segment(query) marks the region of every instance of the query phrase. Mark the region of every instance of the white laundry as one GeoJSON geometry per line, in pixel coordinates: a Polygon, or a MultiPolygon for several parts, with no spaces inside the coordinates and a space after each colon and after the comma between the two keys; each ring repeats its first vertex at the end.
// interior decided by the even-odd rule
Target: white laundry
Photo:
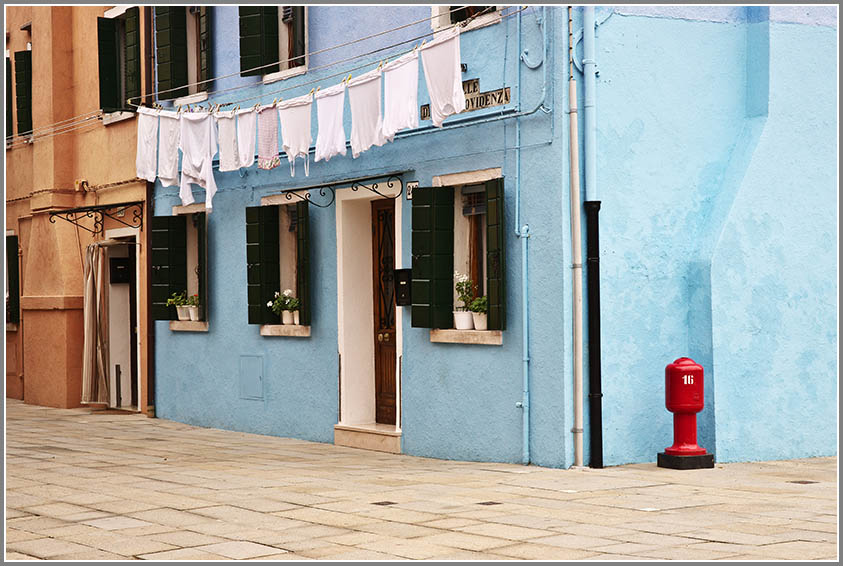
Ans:
{"type": "Polygon", "coordinates": [[[418,127],[418,54],[414,51],[402,56],[395,60],[383,66],[384,94],[383,134],[387,141],[393,141],[395,133],[402,129],[418,127]]]}
{"type": "Polygon", "coordinates": [[[280,158],[278,154],[278,121],[277,114],[271,105],[259,108],[258,113],[259,130],[258,135],[258,168],[269,170],[277,167],[280,163],[280,158]]]}
{"type": "Polygon", "coordinates": [[[351,145],[353,158],[357,158],[359,154],[373,146],[382,146],[385,142],[381,112],[381,69],[375,69],[351,80],[348,84],[348,94],[352,117],[351,145]]]}
{"type": "Polygon", "coordinates": [[[309,149],[312,142],[311,127],[311,118],[313,95],[309,94],[304,96],[282,101],[278,105],[278,112],[281,125],[282,141],[282,146],[287,156],[290,166],[291,175],[295,176],[295,159],[301,156],[304,160],[305,177],[309,175],[309,149]]]}
{"type": "Polygon", "coordinates": [[[160,118],[159,129],[158,177],[164,187],[171,186],[179,186],[179,181],[178,167],[179,161],[180,131],[179,113],[172,111],[162,111],[158,114],[160,118]]]}
{"type": "Polygon", "coordinates": [[[461,112],[465,109],[465,98],[462,88],[460,62],[460,52],[459,25],[446,31],[431,43],[421,47],[421,58],[430,100],[430,112],[433,125],[439,127],[447,116],[461,112]]]}
{"type": "Polygon", "coordinates": [[[137,135],[136,168],[136,174],[138,178],[146,179],[147,181],[154,182],[157,175],[158,127],[158,111],[141,106],[138,110],[137,135]]]}
{"type": "Polygon", "coordinates": [[[218,127],[219,149],[219,171],[223,172],[228,171],[233,171],[239,169],[239,154],[237,146],[237,140],[236,115],[234,111],[219,111],[215,113],[215,119],[218,127]]]}
{"type": "Polygon", "coordinates": [[[195,183],[206,190],[205,206],[207,210],[211,210],[213,197],[217,189],[213,174],[213,158],[217,151],[217,134],[211,114],[204,112],[182,113],[181,120],[180,147],[182,151],[182,172],[180,186],[180,195],[183,206],[194,202],[190,184],[195,183]]]}
{"type": "Polygon", "coordinates": [[[256,120],[256,111],[252,108],[237,111],[237,144],[239,156],[239,167],[244,168],[250,167],[254,163],[255,157],[257,121],[256,120]]]}
{"type": "Polygon", "coordinates": [[[343,127],[344,95],[347,84],[343,82],[316,93],[318,133],[315,155],[315,162],[322,160],[328,161],[333,155],[346,155],[346,141],[343,127]]]}

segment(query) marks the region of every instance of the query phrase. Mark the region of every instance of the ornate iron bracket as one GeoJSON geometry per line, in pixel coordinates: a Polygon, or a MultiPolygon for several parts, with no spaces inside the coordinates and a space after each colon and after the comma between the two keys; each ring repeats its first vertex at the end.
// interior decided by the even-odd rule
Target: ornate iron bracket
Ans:
{"type": "Polygon", "coordinates": [[[404,185],[399,177],[392,175],[387,178],[386,184],[386,188],[391,189],[394,187],[394,183],[397,182],[401,189],[394,195],[388,195],[383,193],[378,190],[379,186],[379,183],[372,183],[370,186],[357,182],[352,183],[351,190],[356,192],[361,188],[368,190],[386,199],[394,200],[400,197],[403,192],[404,185]]]}
{"type": "Polygon", "coordinates": [[[320,204],[312,200],[310,190],[305,192],[305,196],[301,196],[298,191],[288,191],[283,194],[287,200],[292,200],[294,196],[299,199],[307,202],[312,205],[322,208],[327,208],[331,206],[335,199],[335,191],[333,187],[329,186],[318,187],[318,192],[321,197],[325,197],[329,191],[330,193],[330,200],[325,204],[320,204]]]}
{"type": "Polygon", "coordinates": [[[105,205],[82,207],[60,211],[50,213],[49,221],[55,224],[55,219],[59,218],[96,235],[104,232],[104,219],[108,218],[128,227],[143,229],[143,202],[133,202],[128,204],[105,205]],[[93,229],[89,228],[80,222],[87,218],[93,219],[93,229]],[[126,221],[126,212],[131,210],[131,218],[126,221]]]}

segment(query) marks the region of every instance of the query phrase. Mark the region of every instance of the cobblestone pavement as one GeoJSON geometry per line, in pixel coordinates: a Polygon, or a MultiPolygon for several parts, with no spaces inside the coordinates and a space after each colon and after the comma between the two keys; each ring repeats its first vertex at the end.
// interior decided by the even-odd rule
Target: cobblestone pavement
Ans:
{"type": "Polygon", "coordinates": [[[445,461],[359,450],[318,443],[197,427],[138,415],[44,408],[6,400],[6,559],[286,559],[480,559],[484,560],[541,559],[571,560],[656,559],[830,559],[837,559],[836,458],[716,465],[715,469],[687,471],[666,470],[649,463],[602,469],[556,470],[531,466],[445,461]]]}

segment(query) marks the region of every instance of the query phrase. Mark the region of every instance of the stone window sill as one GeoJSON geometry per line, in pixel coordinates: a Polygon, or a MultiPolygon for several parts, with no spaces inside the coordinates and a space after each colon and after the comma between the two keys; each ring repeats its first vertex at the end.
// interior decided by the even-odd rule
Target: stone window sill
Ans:
{"type": "Polygon", "coordinates": [[[311,327],[302,325],[260,325],[260,336],[277,336],[300,337],[311,337],[311,327]]]}
{"type": "Polygon", "coordinates": [[[189,104],[193,104],[205,101],[208,99],[208,91],[203,91],[201,92],[194,93],[183,97],[174,99],[173,102],[173,106],[183,106],[189,104]]]}
{"type": "Polygon", "coordinates": [[[207,321],[170,321],[169,325],[170,331],[206,332],[208,332],[209,325],[207,321]]]}
{"type": "Polygon", "coordinates": [[[124,111],[117,111],[103,114],[102,119],[102,123],[106,126],[136,117],[136,112],[124,111]]]}
{"type": "Polygon", "coordinates": [[[304,74],[307,72],[307,65],[302,65],[297,67],[263,75],[262,82],[264,84],[270,84],[285,79],[304,74]]]}
{"type": "Polygon", "coordinates": [[[430,341],[437,343],[454,343],[469,344],[492,345],[502,345],[502,331],[498,330],[467,330],[445,329],[432,329],[430,332],[430,341]]]}

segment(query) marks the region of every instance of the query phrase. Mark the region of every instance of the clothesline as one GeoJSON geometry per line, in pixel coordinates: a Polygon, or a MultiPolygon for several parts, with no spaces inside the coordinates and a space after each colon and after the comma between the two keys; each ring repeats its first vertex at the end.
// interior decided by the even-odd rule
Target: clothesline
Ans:
{"type": "MultiPolygon", "coordinates": [[[[7,147],[12,148],[28,145],[34,141],[72,132],[78,129],[72,126],[85,125],[93,118],[98,118],[103,115],[101,108],[85,112],[73,117],[61,120],[35,128],[27,132],[17,134],[21,139],[15,140],[15,134],[6,137],[6,142],[14,141],[7,147]]],[[[169,92],[192,86],[196,86],[239,75],[243,72],[253,71],[291,61],[303,56],[282,60],[255,68],[219,76],[169,89],[160,90],[127,99],[130,106],[139,107],[130,101],[132,100],[169,92]]],[[[307,53],[308,56],[319,54],[374,38],[437,18],[442,14],[418,20],[363,37],[354,39],[347,42],[307,53]]],[[[448,11],[449,14],[467,7],[468,6],[458,6],[448,11]]],[[[244,85],[236,88],[246,88],[254,85],[244,85]]],[[[213,94],[223,91],[212,91],[213,94]]],[[[367,54],[363,54],[357,57],[362,57],[367,54]]]]}
{"type": "Polygon", "coordinates": [[[346,154],[346,138],[343,125],[344,99],[347,90],[352,114],[351,147],[354,158],[375,145],[380,146],[392,139],[398,130],[418,127],[418,59],[421,58],[430,102],[431,118],[435,127],[441,126],[444,119],[465,109],[465,98],[462,88],[460,61],[460,27],[452,27],[432,41],[356,78],[349,77],[335,85],[291,99],[241,110],[221,111],[185,112],[139,107],[138,114],[137,176],[153,182],[157,177],[165,187],[178,185],[183,205],[194,203],[191,184],[195,184],[206,190],[206,209],[211,210],[213,197],[217,190],[213,172],[213,156],[220,151],[220,172],[250,167],[255,161],[255,138],[258,134],[258,168],[270,170],[280,165],[278,146],[278,124],[280,120],[284,148],[294,177],[296,158],[304,159],[305,176],[309,175],[309,150],[312,140],[310,125],[313,101],[316,100],[318,133],[315,162],[346,154]],[[178,173],[178,152],[183,155],[180,181],[178,173]],[[381,84],[382,80],[384,96],[383,114],[381,110],[381,84]]]}
{"type": "MultiPolygon", "coordinates": [[[[491,6],[485,10],[464,21],[456,23],[436,31],[432,31],[379,48],[366,53],[357,55],[316,67],[307,69],[309,73],[331,67],[395,48],[403,45],[421,40],[423,45],[429,36],[445,33],[467,25],[473,20],[492,8],[491,6]]],[[[257,94],[243,99],[221,103],[208,102],[206,107],[197,104],[193,107],[201,111],[208,111],[214,107],[220,108],[283,93],[292,90],[322,82],[326,79],[344,75],[367,67],[373,64],[382,64],[383,60],[372,61],[337,73],[282,88],[278,90],[257,94]]],[[[247,88],[254,88],[255,84],[245,84],[207,92],[208,97],[247,88]]],[[[503,15],[502,18],[507,18],[519,13],[527,8],[526,6],[503,15]]],[[[131,106],[138,107],[140,106],[127,101],[131,106]]],[[[158,108],[165,108],[159,104],[158,108]]],[[[185,105],[188,109],[190,105],[185,105]]]]}
{"type": "MultiPolygon", "coordinates": [[[[436,15],[425,18],[363,37],[354,39],[344,43],[314,51],[301,55],[284,59],[256,67],[218,76],[168,89],[165,89],[130,98],[126,101],[131,105],[138,106],[130,102],[134,99],[139,99],[164,93],[172,92],[189,87],[202,85],[223,79],[242,75],[244,73],[261,70],[278,65],[281,63],[287,63],[307,57],[331,51],[342,47],[346,47],[357,43],[422,23],[440,17],[440,13],[436,15]]],[[[453,7],[446,13],[449,15],[454,12],[468,7],[468,5],[453,7]]],[[[469,19],[473,19],[483,13],[487,12],[490,8],[486,8],[481,12],[469,19]]],[[[253,85],[244,85],[247,87],[253,85]]]]}

